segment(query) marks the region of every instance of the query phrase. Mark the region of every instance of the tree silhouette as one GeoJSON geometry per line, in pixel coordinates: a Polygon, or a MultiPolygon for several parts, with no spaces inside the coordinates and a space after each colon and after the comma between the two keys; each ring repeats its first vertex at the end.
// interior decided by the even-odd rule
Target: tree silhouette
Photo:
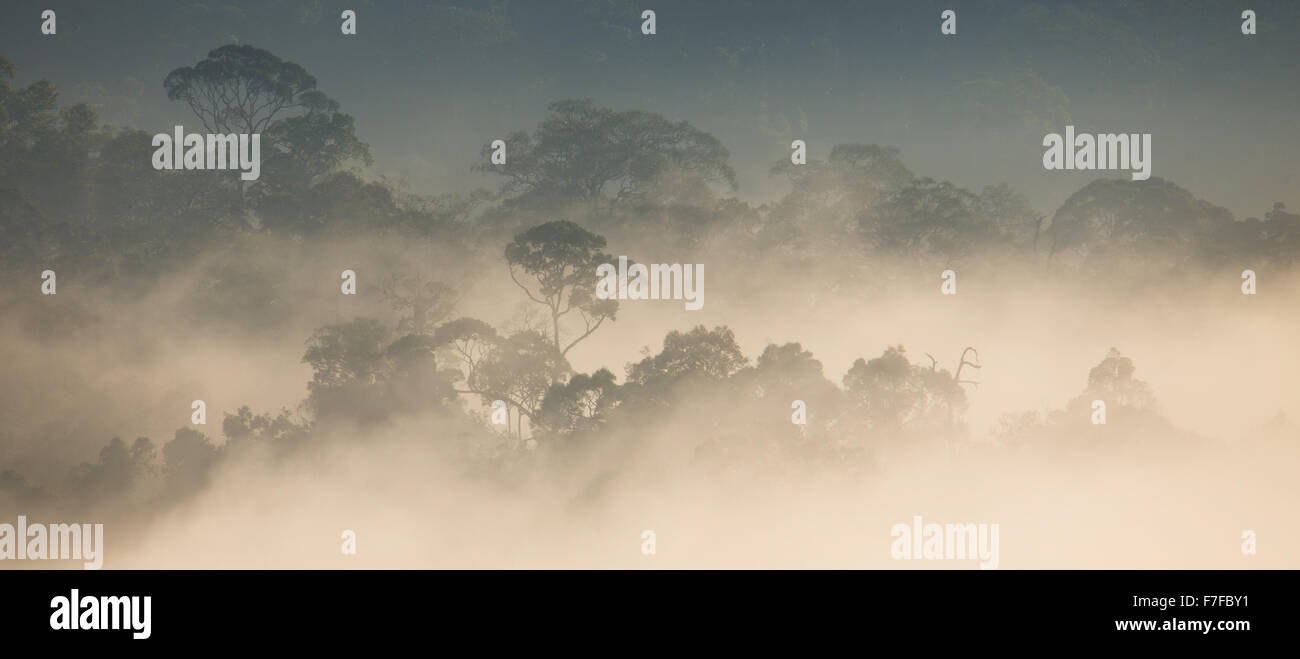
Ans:
{"type": "MultiPolygon", "coordinates": [[[[1108,414],[1122,413],[1126,411],[1141,412],[1154,411],[1155,396],[1146,382],[1133,378],[1136,368],[1131,359],[1123,355],[1115,348],[1110,348],[1101,362],[1089,371],[1087,385],[1083,393],[1071,402],[1071,408],[1081,410],[1089,409],[1093,400],[1102,400],[1106,402],[1108,414]]],[[[1082,414],[1074,414],[1080,418],[1087,418],[1082,414]]]]}
{"type": "MultiPolygon", "coordinates": [[[[504,251],[513,282],[523,290],[529,299],[546,307],[550,316],[556,368],[564,362],[570,349],[596,331],[605,321],[614,319],[618,306],[617,300],[595,298],[596,272],[599,265],[613,262],[613,257],[601,251],[607,240],[569,221],[555,221],[534,227],[516,236],[504,251]],[[571,341],[562,344],[561,319],[575,311],[584,324],[581,333],[571,341]],[[521,274],[532,278],[532,288],[519,280],[521,274]]],[[[565,373],[558,370],[552,374],[552,382],[559,382],[565,373]]]]}
{"type": "Polygon", "coordinates": [[[619,388],[612,372],[603,368],[589,375],[579,374],[572,376],[567,383],[550,385],[539,409],[538,424],[549,431],[568,435],[595,432],[604,427],[612,410],[616,407],[619,388]]]}
{"type": "Polygon", "coordinates": [[[281,112],[294,110],[313,111],[337,108],[335,104],[316,88],[317,80],[298,64],[283,61],[269,51],[251,46],[230,44],[210,51],[206,58],[193,65],[174,69],[165,78],[163,84],[169,99],[185,101],[208,132],[261,134],[281,112]]]}
{"type": "Polygon", "coordinates": [[[554,374],[567,372],[570,366],[554,349],[548,338],[537,331],[523,330],[503,339],[493,341],[489,352],[476,366],[467,379],[468,392],[479,394],[486,405],[500,399],[516,411],[516,435],[523,437],[522,417],[536,419],[540,405],[548,390],[555,381],[554,374]]]}
{"type": "Polygon", "coordinates": [[[617,111],[598,107],[591,99],[570,99],[552,103],[548,108],[551,114],[541,122],[533,135],[522,131],[511,133],[505,138],[507,157],[505,164],[490,164],[491,145],[483,147],[483,161],[473,169],[506,177],[505,192],[554,195],[590,201],[594,206],[611,191],[616,200],[633,194],[671,165],[711,182],[722,182],[735,187],[735,173],[727,163],[729,153],[717,138],[685,121],[673,122],[658,114],[642,111],[617,111]]]}
{"type": "Polygon", "coordinates": [[[734,332],[723,325],[710,330],[700,325],[685,333],[675,330],[666,334],[661,352],[628,367],[627,378],[629,383],[653,389],[662,388],[683,379],[721,380],[728,378],[745,366],[747,361],[736,342],[734,332]]]}
{"type": "Polygon", "coordinates": [[[894,434],[901,431],[934,430],[947,430],[955,420],[955,413],[966,409],[966,396],[960,385],[950,373],[933,366],[926,368],[911,364],[902,346],[887,348],[881,356],[869,360],[857,359],[843,378],[844,389],[857,406],[859,415],[871,430],[894,434]]]}
{"type": "MultiPolygon", "coordinates": [[[[173,69],[162,82],[169,99],[185,101],[208,133],[231,133],[256,134],[265,132],[276,118],[295,111],[312,117],[279,129],[273,137],[285,152],[317,170],[331,163],[350,158],[369,158],[368,152],[353,136],[351,117],[336,114],[338,104],[316,89],[317,81],[300,65],[282,60],[269,51],[248,45],[231,44],[211,50],[205,58],[194,65],[173,69]],[[314,113],[324,113],[325,118],[313,117],[314,113]]],[[[244,192],[244,180],[237,178],[241,200],[244,192]]]]}
{"type": "Polygon", "coordinates": [[[1147,268],[1158,266],[1165,270],[1193,265],[1208,265],[1225,257],[1224,246],[1218,239],[1236,226],[1229,211],[1194,197],[1190,192],[1164,179],[1154,177],[1144,181],[1100,179],[1085,186],[1068,198],[1056,212],[1047,231],[1051,244],[1051,255],[1074,254],[1087,266],[1111,268],[1119,265],[1147,268]]]}

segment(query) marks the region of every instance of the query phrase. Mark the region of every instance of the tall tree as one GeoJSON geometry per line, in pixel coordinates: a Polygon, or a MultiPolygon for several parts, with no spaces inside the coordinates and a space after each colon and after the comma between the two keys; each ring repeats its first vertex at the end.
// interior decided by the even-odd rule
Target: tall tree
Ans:
{"type": "Polygon", "coordinates": [[[282,113],[297,110],[308,111],[326,109],[332,102],[321,92],[316,90],[317,81],[299,64],[283,61],[269,51],[251,46],[230,44],[210,51],[206,58],[194,65],[175,69],[166,76],[163,85],[170,100],[184,100],[209,132],[261,133],[282,113]]]}
{"type": "MultiPolygon", "coordinates": [[[[229,44],[210,51],[206,58],[193,65],[174,69],[165,78],[163,84],[169,99],[185,101],[208,133],[263,133],[279,118],[294,113],[309,115],[317,112],[334,113],[338,105],[317,89],[317,80],[298,64],[284,61],[270,52],[250,45],[229,44]]],[[[312,134],[324,131],[345,137],[351,132],[351,122],[346,120],[340,123],[329,121],[322,125],[314,121],[282,130],[281,141],[317,142],[316,147],[325,145],[312,134]]],[[[341,147],[325,151],[325,158],[336,158],[342,155],[361,156],[355,145],[336,137],[341,147]]],[[[244,184],[241,177],[239,187],[242,199],[244,184]]]]}
{"type": "MultiPolygon", "coordinates": [[[[600,250],[606,246],[606,238],[592,233],[570,221],[553,221],[532,228],[518,235],[504,250],[512,279],[533,302],[544,305],[548,309],[552,326],[552,341],[557,358],[554,363],[558,366],[565,362],[567,354],[575,345],[595,332],[605,320],[613,320],[617,311],[617,301],[596,299],[597,267],[614,259],[600,250]],[[561,337],[561,320],[574,311],[583,321],[582,333],[565,344],[561,337]],[[532,278],[531,287],[520,280],[521,274],[532,278]]],[[[559,382],[565,373],[557,370],[552,376],[552,382],[559,382]]]]}

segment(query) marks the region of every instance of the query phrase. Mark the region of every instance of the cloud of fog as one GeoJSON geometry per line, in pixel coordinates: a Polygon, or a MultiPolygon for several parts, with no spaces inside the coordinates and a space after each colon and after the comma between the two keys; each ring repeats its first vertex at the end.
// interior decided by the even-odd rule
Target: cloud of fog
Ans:
{"type": "MultiPolygon", "coordinates": [[[[202,491],[175,501],[109,513],[107,568],[769,567],[971,568],[962,561],[895,562],[889,555],[890,527],[920,514],[927,522],[1000,524],[1002,568],[1084,567],[1293,568],[1300,534],[1293,512],[1300,490],[1289,475],[1298,453],[1300,350],[1288,331],[1300,318],[1294,305],[1300,282],[1294,275],[1268,282],[1260,296],[1242,297],[1233,279],[1159,282],[1155,287],[1135,288],[1012,264],[961,269],[958,296],[939,295],[938,280],[892,264],[875,264],[876,279],[857,279],[850,269],[836,285],[792,269],[744,270],[738,255],[714,248],[699,257],[709,269],[708,304],[699,312],[682,311],[679,302],[626,302],[614,322],[574,350],[574,367],[584,373],[605,365],[620,375],[646,345],[655,353],[667,330],[727,324],[751,361],[769,343],[799,342],[823,363],[825,377],[837,384],[853,360],[902,343],[915,364],[930,352],[949,371],[966,345],[977,347],[982,364],[968,395],[964,438],[946,448],[904,446],[882,437],[862,460],[809,466],[732,453],[723,464],[698,459],[697,418],[669,419],[657,432],[617,429],[578,450],[521,449],[511,437],[466,440],[432,412],[381,426],[323,433],[309,450],[280,459],[258,448],[221,462],[202,491]],[[1088,372],[1113,345],[1131,359],[1157,396],[1159,413],[1179,430],[1163,437],[1121,432],[1122,441],[1007,443],[991,434],[1004,413],[1060,410],[1084,389],[1088,372]],[[1259,534],[1260,555],[1242,557],[1239,536],[1247,528],[1259,534]],[[356,556],[339,552],[345,528],[358,533],[356,556]],[[641,555],[641,532],[656,532],[656,554],[641,555]]],[[[67,282],[45,309],[5,315],[4,460],[38,483],[56,484],[72,463],[91,462],[109,437],[151,436],[159,445],[188,421],[190,399],[208,401],[208,435],[219,442],[221,415],[247,403],[257,412],[298,408],[311,370],[300,362],[305,337],[317,326],[369,314],[396,321],[364,279],[393,265],[401,246],[326,240],[309,245],[257,245],[240,256],[249,273],[265,266],[280,309],[261,330],[236,330],[244,318],[213,319],[198,304],[226,254],[212,252],[132,303],[99,286],[67,282]],[[351,300],[337,293],[338,269],[355,267],[363,278],[362,294],[351,300]],[[84,319],[66,332],[43,331],[63,318],[84,319]]],[[[459,311],[501,325],[517,317],[520,297],[493,248],[459,311]]],[[[723,412],[735,403],[720,395],[690,407],[723,412]]],[[[64,502],[45,509],[52,515],[85,516],[64,502]]]]}

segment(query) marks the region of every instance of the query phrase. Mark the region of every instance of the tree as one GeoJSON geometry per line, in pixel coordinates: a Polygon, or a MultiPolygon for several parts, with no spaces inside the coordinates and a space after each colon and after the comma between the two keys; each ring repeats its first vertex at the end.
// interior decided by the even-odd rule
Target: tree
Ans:
{"type": "Polygon", "coordinates": [[[1190,192],[1166,180],[1154,177],[1144,181],[1113,179],[1099,179],[1083,187],[1068,198],[1056,212],[1047,231],[1051,244],[1050,255],[1073,253],[1085,263],[1097,267],[1112,267],[1117,260],[1140,267],[1157,267],[1167,269],[1193,264],[1208,264],[1222,258],[1222,245],[1214,240],[1233,226],[1231,212],[1194,197],[1190,192]]]}
{"type": "Polygon", "coordinates": [[[233,198],[236,187],[229,176],[219,171],[178,172],[154,170],[150,164],[151,136],[145,131],[122,129],[105,136],[107,141],[98,149],[98,158],[92,180],[95,202],[91,217],[96,225],[105,228],[104,235],[109,245],[104,251],[131,265],[191,254],[203,248],[215,232],[228,232],[243,224],[239,202],[233,198]]]}
{"type": "Polygon", "coordinates": [[[1085,411],[1090,409],[1094,399],[1106,402],[1108,415],[1114,418],[1115,414],[1154,412],[1156,400],[1147,382],[1133,378],[1136,368],[1131,359],[1122,355],[1118,349],[1111,347],[1099,364],[1090,370],[1085,390],[1068,405],[1074,419],[1088,419],[1085,411]]]}
{"type": "Polygon", "coordinates": [[[410,311],[410,317],[401,319],[397,330],[418,334],[425,334],[452,312],[459,300],[452,288],[438,280],[426,280],[424,274],[418,272],[412,275],[403,277],[394,274],[380,283],[380,295],[397,311],[410,311]]]}
{"type": "Polygon", "coordinates": [[[901,161],[899,148],[870,144],[835,144],[826,162],[812,160],[804,165],[796,165],[784,158],[771,169],[772,175],[782,175],[790,178],[792,189],[787,198],[822,207],[841,208],[841,203],[860,206],[869,203],[882,194],[900,188],[913,180],[913,174],[901,161]]]}
{"type": "Polygon", "coordinates": [[[666,334],[661,352],[628,367],[627,377],[628,383],[650,388],[661,388],[683,379],[722,380],[728,378],[746,365],[747,361],[736,342],[734,332],[723,325],[710,330],[700,325],[685,333],[674,330],[666,334]]]}
{"type": "Polygon", "coordinates": [[[309,384],[308,408],[315,413],[317,421],[340,418],[366,425],[385,422],[395,414],[418,413],[454,400],[453,373],[438,370],[435,337],[422,334],[409,334],[392,341],[390,331],[374,318],[357,318],[349,323],[322,327],[314,332],[303,358],[314,370],[313,380],[309,384]]]}
{"type": "Polygon", "coordinates": [[[308,384],[309,394],[307,404],[319,420],[328,417],[348,417],[368,424],[386,419],[389,408],[381,385],[386,368],[385,351],[390,339],[390,331],[373,318],[357,318],[349,323],[322,327],[313,333],[302,361],[311,365],[314,373],[312,381],[308,384]]]}
{"type": "Polygon", "coordinates": [[[316,90],[317,81],[299,64],[283,61],[269,51],[251,46],[230,44],[210,51],[207,57],[194,65],[175,69],[166,76],[163,85],[170,100],[184,100],[209,133],[262,133],[281,112],[296,110],[312,111],[330,108],[332,103],[323,93],[316,90]]]}
{"type": "Polygon", "coordinates": [[[456,378],[452,373],[439,370],[435,352],[436,346],[433,337],[423,334],[408,334],[393,342],[385,351],[387,367],[384,377],[386,400],[395,412],[416,412],[454,400],[456,393],[452,385],[456,378]]]}
{"type": "MultiPolygon", "coordinates": [[[[828,254],[844,253],[851,243],[844,238],[859,231],[860,217],[896,190],[907,185],[914,176],[903,163],[898,148],[867,144],[835,144],[827,160],[811,160],[803,165],[794,165],[787,156],[770,169],[770,175],[787,177],[791,185],[790,191],[770,208],[755,236],[759,248],[768,254],[786,254],[796,259],[801,269],[834,269],[844,267],[827,259],[828,254]]],[[[854,266],[861,267],[858,251],[854,250],[854,266]]],[[[828,272],[827,279],[837,278],[828,272]]]]}
{"type": "Polygon", "coordinates": [[[379,377],[380,365],[389,336],[389,331],[373,318],[357,318],[347,324],[326,326],[314,332],[302,361],[311,365],[314,372],[312,384],[321,387],[337,386],[356,381],[373,382],[379,377]]]}
{"type": "Polygon", "coordinates": [[[984,187],[977,202],[980,215],[995,226],[997,231],[1007,238],[1011,246],[1017,249],[1035,252],[1046,217],[1031,206],[1026,197],[1005,184],[999,184],[984,187]]]}
{"type": "Polygon", "coordinates": [[[1284,202],[1274,202],[1271,211],[1264,214],[1264,220],[1252,217],[1242,222],[1229,224],[1224,234],[1214,237],[1212,242],[1221,246],[1222,260],[1233,259],[1232,255],[1259,255],[1284,268],[1292,267],[1300,257],[1300,215],[1286,212],[1284,202]]]}
{"type": "Polygon", "coordinates": [[[176,431],[172,440],[163,445],[162,450],[165,465],[166,487],[176,496],[197,492],[207,484],[209,473],[218,458],[218,450],[202,432],[189,428],[181,428],[176,431]]]}
{"type": "Polygon", "coordinates": [[[354,170],[344,170],[346,163],[373,164],[369,145],[356,136],[354,117],[338,111],[338,104],[328,99],[318,99],[307,106],[307,114],[279,119],[269,126],[263,138],[263,167],[253,202],[258,212],[271,218],[272,223],[303,233],[322,228],[336,218],[357,222],[359,218],[386,218],[396,214],[396,204],[390,191],[379,185],[362,181],[354,170]]]}
{"type": "MultiPolygon", "coordinates": [[[[352,133],[351,117],[335,114],[339,106],[316,88],[317,80],[298,64],[284,61],[270,52],[250,45],[229,44],[210,51],[206,58],[191,66],[174,69],[165,78],[163,84],[169,99],[185,101],[208,133],[258,134],[266,132],[276,118],[291,112],[299,112],[311,118],[277,128],[269,140],[303,164],[317,170],[346,158],[369,158],[368,152],[352,133]],[[313,117],[314,113],[323,113],[323,118],[313,117]]],[[[241,200],[244,192],[244,180],[237,178],[241,200]]]]}
{"type": "Polygon", "coordinates": [[[468,317],[462,317],[440,325],[433,333],[433,345],[439,349],[449,353],[462,365],[462,378],[466,380],[473,379],[478,365],[489,355],[499,338],[496,330],[484,321],[468,317]]]}
{"type": "Polygon", "coordinates": [[[73,470],[74,491],[80,499],[88,501],[100,501],[125,495],[131,488],[137,469],[131,452],[120,438],[115,437],[100,452],[98,463],[93,464],[83,463],[73,470]]]}
{"type": "Polygon", "coordinates": [[[599,431],[608,420],[609,414],[617,405],[618,387],[612,372],[603,368],[589,375],[581,374],[574,375],[567,383],[550,385],[539,409],[538,424],[549,431],[569,435],[599,431]]]}
{"type": "Polygon", "coordinates": [[[456,393],[478,395],[483,404],[489,406],[498,399],[507,404],[508,413],[514,414],[516,434],[522,438],[522,420],[525,416],[535,418],[540,400],[546,395],[556,368],[567,370],[567,363],[556,363],[553,345],[540,333],[533,331],[517,332],[508,337],[502,337],[486,322],[468,317],[462,317],[443,324],[434,331],[431,343],[460,364],[458,382],[463,381],[465,388],[456,393]]]}
{"type": "Polygon", "coordinates": [[[49,81],[40,80],[18,89],[12,83],[17,71],[13,63],[0,56],[0,253],[0,262],[22,262],[54,256],[59,252],[81,260],[81,268],[88,268],[86,256],[105,241],[97,227],[90,227],[94,219],[93,154],[104,140],[94,111],[89,105],[79,104],[59,109],[57,91],[49,81]]]}
{"type": "Polygon", "coordinates": [[[922,178],[896,190],[877,207],[860,215],[860,226],[866,237],[879,248],[886,250],[902,250],[921,253],[928,252],[952,258],[994,243],[998,236],[998,227],[980,213],[980,197],[948,182],[938,182],[928,178],[922,178]]]}
{"type": "Polygon", "coordinates": [[[15,190],[0,189],[0,272],[14,272],[21,266],[40,261],[52,245],[49,236],[50,231],[44,228],[42,213],[25,195],[15,190]]]}
{"type": "Polygon", "coordinates": [[[240,407],[235,414],[226,413],[222,426],[223,435],[229,440],[227,446],[248,442],[262,443],[271,442],[296,442],[306,438],[308,430],[306,424],[297,422],[292,419],[289,410],[283,408],[274,418],[269,414],[253,414],[251,408],[245,405],[240,407]]]}
{"type": "MultiPolygon", "coordinates": [[[[569,221],[553,221],[532,228],[516,236],[504,251],[512,279],[533,302],[546,306],[550,315],[552,327],[552,341],[556,357],[553,361],[557,367],[566,361],[569,350],[596,331],[604,321],[614,319],[619,304],[614,299],[596,299],[597,267],[613,261],[613,257],[601,251],[607,240],[569,221]],[[561,319],[575,311],[584,323],[581,334],[566,344],[561,340],[561,319]],[[533,278],[535,286],[531,289],[519,280],[520,273],[533,278]]],[[[552,375],[552,382],[560,382],[565,372],[556,370],[552,375]]]]}
{"type": "Polygon", "coordinates": [[[937,369],[937,362],[928,369],[911,364],[902,346],[887,348],[881,356],[869,360],[857,359],[843,378],[844,389],[857,406],[858,413],[871,430],[891,433],[920,430],[944,430],[951,427],[955,419],[955,413],[964,410],[966,403],[965,393],[956,379],[945,370],[937,369]]]}
{"type": "Polygon", "coordinates": [[[1259,232],[1260,239],[1264,244],[1264,252],[1276,260],[1280,265],[1291,266],[1300,256],[1300,215],[1286,212],[1284,202],[1274,202],[1271,212],[1265,214],[1265,220],[1261,224],[1259,232]]]}
{"type": "Polygon", "coordinates": [[[374,164],[368,144],[357,138],[355,130],[355,119],[350,115],[338,111],[338,104],[332,100],[307,106],[307,114],[286,118],[271,125],[265,135],[271,150],[266,159],[265,171],[271,175],[280,174],[282,179],[292,175],[297,186],[306,188],[327,174],[334,172],[345,163],[355,161],[369,165],[374,164]]]}
{"type": "Polygon", "coordinates": [[[755,361],[755,365],[739,372],[732,378],[738,381],[749,405],[735,408],[736,423],[750,425],[753,429],[750,436],[773,438],[773,448],[789,448],[778,445],[782,440],[809,439],[823,431],[835,426],[845,410],[844,396],[837,386],[824,376],[822,363],[800,344],[791,342],[781,345],[769,344],[755,361]],[[797,400],[804,402],[806,414],[806,424],[797,427],[791,424],[792,403],[797,400]]]}
{"type": "Polygon", "coordinates": [[[478,394],[486,405],[500,399],[516,412],[516,435],[523,437],[522,419],[526,416],[531,419],[537,419],[539,407],[549,388],[555,383],[554,374],[569,371],[569,365],[554,349],[547,337],[536,331],[524,330],[503,338],[492,341],[488,353],[480,360],[467,378],[468,393],[478,394]]]}
{"type": "Polygon", "coordinates": [[[164,270],[177,256],[189,256],[202,248],[215,233],[242,224],[241,207],[233,197],[238,178],[216,171],[192,172],[157,171],[150,166],[151,135],[145,131],[100,126],[95,110],[84,103],[59,108],[57,91],[47,80],[16,89],[12,87],[13,65],[0,58],[0,263],[40,261],[63,263],[65,270],[88,278],[164,270]]]}
{"type": "Polygon", "coordinates": [[[800,399],[819,409],[827,417],[832,416],[838,404],[839,392],[833,383],[824,377],[822,363],[799,343],[787,343],[783,345],[769,344],[755,361],[755,367],[744,370],[739,376],[747,379],[757,397],[775,402],[774,408],[784,415],[790,401],[800,399]]]}
{"type": "MultiPolygon", "coordinates": [[[[730,154],[713,135],[698,129],[685,121],[673,122],[658,114],[641,111],[618,111],[597,107],[591,99],[571,99],[553,102],[548,108],[551,114],[541,122],[533,134],[521,131],[511,133],[505,138],[507,158],[505,164],[478,164],[473,169],[506,177],[505,192],[552,195],[592,202],[594,208],[611,187],[616,200],[633,194],[671,165],[694,174],[709,182],[723,182],[735,188],[735,172],[727,163],[730,154]]],[[[493,148],[489,145],[483,148],[483,163],[489,163],[493,148]]]]}

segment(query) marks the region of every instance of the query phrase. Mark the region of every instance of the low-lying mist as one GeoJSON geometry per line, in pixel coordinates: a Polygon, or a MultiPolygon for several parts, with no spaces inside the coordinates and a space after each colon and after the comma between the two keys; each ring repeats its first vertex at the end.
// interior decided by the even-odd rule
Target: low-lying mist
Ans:
{"type": "MultiPolygon", "coordinates": [[[[372,422],[310,422],[304,347],[314,328],[371,316],[395,327],[403,320],[380,292],[379,281],[415,263],[440,280],[460,274],[455,316],[473,316],[498,327],[536,323],[503,258],[459,261],[373,240],[364,247],[338,237],[297,244],[267,238],[240,251],[215,250],[133,296],[94,282],[62,282],[58,296],[11,301],[4,328],[3,462],[23,474],[27,489],[6,489],[3,516],[105,522],[107,568],[367,568],[974,567],[972,563],[892,560],[890,527],[921,515],[925,522],[1000,525],[1000,568],[1295,567],[1299,489],[1292,475],[1300,449],[1297,324],[1300,281],[1293,273],[1264,283],[1260,295],[1242,296],[1237,279],[1208,275],[1151,281],[1085,277],[1033,263],[981,262],[959,269],[957,295],[940,293],[941,262],[926,277],[912,263],[845,264],[841,279],[778,265],[761,270],[717,245],[696,256],[707,272],[705,308],[687,312],[679,301],[624,301],[616,317],[570,353],[577,374],[608,368],[624,383],[626,367],[659,352],[667,332],[726,326],[751,366],[768,346],[798,342],[836,390],[853,365],[899,345],[912,366],[951,377],[968,347],[976,349],[952,424],[852,425],[811,379],[793,378],[778,396],[770,383],[757,399],[729,386],[693,383],[663,406],[570,437],[521,424],[519,437],[487,422],[483,399],[472,395],[372,422]],[[182,492],[160,470],[131,481],[115,500],[73,496],[68,469],[94,460],[110,437],[167,439],[180,426],[209,436],[222,455],[182,492]],[[1108,423],[1095,426],[1077,401],[1112,347],[1129,361],[1155,401],[1131,412],[1112,401],[1108,423]],[[236,447],[216,427],[245,404],[256,414],[286,410],[309,430],[287,451],[264,439],[236,447]],[[340,296],[338,271],[358,272],[359,295],[340,296]],[[790,422],[792,399],[807,400],[808,424],[801,429],[790,422]],[[1246,558],[1239,550],[1244,529],[1258,534],[1260,551],[1246,558]],[[188,424],[191,400],[207,403],[207,425],[188,424]],[[241,271],[270,291],[217,279],[241,271]],[[356,532],[356,555],[339,551],[343,530],[356,532]],[[655,554],[642,554],[646,529],[655,533],[655,554]]],[[[646,244],[609,247],[637,257],[646,244]]]]}

